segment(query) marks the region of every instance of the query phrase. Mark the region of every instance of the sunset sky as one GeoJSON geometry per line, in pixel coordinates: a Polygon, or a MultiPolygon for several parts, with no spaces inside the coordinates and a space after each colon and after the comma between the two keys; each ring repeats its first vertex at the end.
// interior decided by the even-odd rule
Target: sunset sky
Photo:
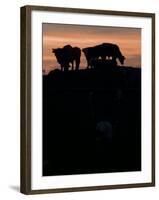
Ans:
{"type": "MultiPolygon", "coordinates": [[[[47,73],[52,70],[56,68],[60,69],[60,65],[57,63],[56,58],[52,52],[52,48],[61,48],[64,46],[69,44],[74,47],[77,46],[82,49],[82,48],[94,46],[103,43],[114,43],[119,46],[122,53],[126,58],[124,65],[127,66],[137,67],[141,67],[141,28],[132,28],[114,27],[96,26],[76,25],[54,24],[50,24],[46,23],[48,24],[43,24],[43,70],[47,73]]],[[[80,68],[86,68],[86,60],[82,52],[80,68]]]]}

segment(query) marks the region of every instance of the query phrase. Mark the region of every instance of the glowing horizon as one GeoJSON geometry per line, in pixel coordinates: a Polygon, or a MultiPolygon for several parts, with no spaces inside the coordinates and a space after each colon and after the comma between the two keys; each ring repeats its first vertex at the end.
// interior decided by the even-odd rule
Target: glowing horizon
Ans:
{"type": "MultiPolygon", "coordinates": [[[[61,48],[64,46],[69,44],[74,47],[77,46],[82,49],[83,48],[93,46],[104,43],[113,43],[118,45],[122,53],[126,58],[124,66],[141,67],[141,29],[139,28],[112,27],[96,26],[77,25],[55,24],[47,24],[42,25],[43,33],[43,61],[42,59],[43,66],[43,70],[46,73],[56,68],[60,69],[60,65],[57,63],[55,55],[52,52],[52,48],[61,48]]],[[[86,61],[85,57],[82,52],[81,59],[80,68],[86,68],[86,61]]]]}

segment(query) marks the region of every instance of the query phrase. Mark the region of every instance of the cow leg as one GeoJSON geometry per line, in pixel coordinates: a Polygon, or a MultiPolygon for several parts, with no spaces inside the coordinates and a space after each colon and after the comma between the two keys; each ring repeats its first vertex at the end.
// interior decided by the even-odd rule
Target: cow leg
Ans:
{"type": "Polygon", "coordinates": [[[87,69],[89,69],[89,62],[87,60],[87,69]]]}
{"type": "Polygon", "coordinates": [[[79,70],[80,60],[81,59],[77,59],[76,62],[76,70],[79,70]]]}
{"type": "Polygon", "coordinates": [[[92,58],[89,63],[89,68],[93,69],[94,67],[94,60],[92,58]]]}
{"type": "Polygon", "coordinates": [[[106,60],[105,59],[105,56],[101,56],[102,61],[106,60]]]}
{"type": "Polygon", "coordinates": [[[64,71],[67,71],[68,69],[66,65],[64,67],[64,71]]]}
{"type": "Polygon", "coordinates": [[[88,69],[93,67],[91,65],[91,60],[90,58],[87,62],[87,67],[88,69]]]}
{"type": "Polygon", "coordinates": [[[65,71],[65,63],[63,62],[61,62],[61,71],[65,71]]]}
{"type": "Polygon", "coordinates": [[[90,65],[90,58],[88,57],[86,57],[87,65],[87,69],[89,69],[90,65]]]}
{"type": "Polygon", "coordinates": [[[102,61],[105,61],[106,60],[106,56],[101,56],[102,61]]]}
{"type": "Polygon", "coordinates": [[[112,57],[112,62],[114,66],[118,66],[117,65],[116,57],[112,57]]]}
{"type": "Polygon", "coordinates": [[[72,70],[74,70],[74,65],[73,61],[71,62],[72,66],[72,70]]]}

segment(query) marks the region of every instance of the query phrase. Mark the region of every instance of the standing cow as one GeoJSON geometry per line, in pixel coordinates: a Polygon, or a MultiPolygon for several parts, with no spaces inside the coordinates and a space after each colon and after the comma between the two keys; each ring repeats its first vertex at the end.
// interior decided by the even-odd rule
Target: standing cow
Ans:
{"type": "Polygon", "coordinates": [[[86,58],[87,64],[87,68],[92,67],[92,61],[94,60],[98,60],[98,59],[100,56],[99,52],[98,52],[96,47],[89,47],[82,49],[82,50],[86,58]]]}
{"type": "Polygon", "coordinates": [[[122,65],[124,64],[125,57],[122,54],[119,48],[116,44],[108,43],[102,43],[102,44],[92,47],[90,47],[82,49],[82,51],[83,51],[87,61],[87,68],[92,67],[92,63],[94,63],[94,61],[98,61],[98,60],[100,57],[102,61],[109,60],[111,60],[111,62],[113,65],[117,65],[117,60],[116,62],[117,58],[122,65]]]}
{"type": "Polygon", "coordinates": [[[67,71],[71,66],[73,71],[75,67],[76,70],[80,69],[79,68],[80,62],[81,52],[80,48],[76,47],[72,47],[71,45],[67,45],[62,48],[52,49],[52,53],[54,53],[58,63],[60,64],[62,72],[63,71],[67,71]],[[74,63],[75,61],[75,65],[74,67],[74,63]]]}

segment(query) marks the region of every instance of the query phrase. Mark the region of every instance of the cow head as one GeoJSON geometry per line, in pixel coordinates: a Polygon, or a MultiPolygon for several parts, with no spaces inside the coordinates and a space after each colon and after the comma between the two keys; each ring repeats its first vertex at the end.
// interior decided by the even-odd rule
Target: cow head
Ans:
{"type": "Polygon", "coordinates": [[[87,55],[88,51],[88,48],[83,48],[82,50],[85,55],[87,55]]]}
{"type": "Polygon", "coordinates": [[[54,53],[57,60],[57,62],[61,64],[63,60],[63,54],[60,48],[56,48],[58,49],[52,49],[52,53],[54,53]]]}
{"type": "Polygon", "coordinates": [[[52,53],[56,53],[57,49],[52,49],[52,53]]]}
{"type": "Polygon", "coordinates": [[[122,55],[119,59],[120,63],[123,65],[124,64],[124,60],[127,59],[123,56],[122,55]]]}

